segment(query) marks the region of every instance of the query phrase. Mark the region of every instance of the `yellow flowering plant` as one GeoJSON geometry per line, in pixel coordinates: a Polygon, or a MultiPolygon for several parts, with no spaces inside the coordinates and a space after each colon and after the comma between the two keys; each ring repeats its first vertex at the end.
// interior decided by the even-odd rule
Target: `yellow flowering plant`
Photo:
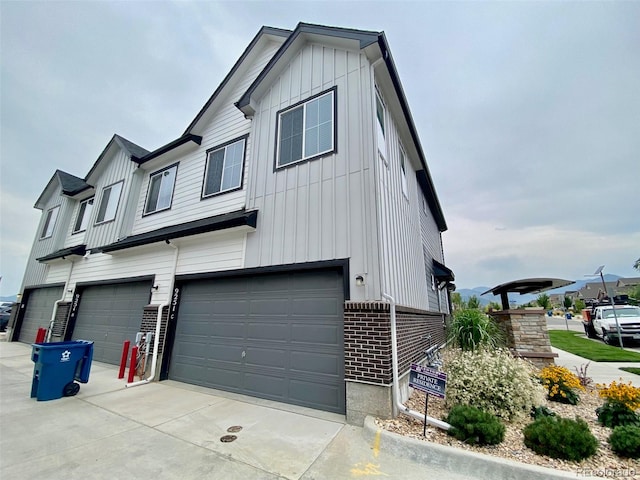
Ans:
{"type": "Polygon", "coordinates": [[[599,395],[607,401],[619,403],[624,405],[628,408],[633,411],[640,409],[640,387],[634,387],[631,382],[625,383],[624,384],[620,378],[620,382],[615,381],[611,382],[608,386],[604,384],[597,384],[599,395]]]}
{"type": "Polygon", "coordinates": [[[543,368],[540,372],[538,376],[542,384],[548,392],[548,397],[550,400],[574,405],[578,403],[579,399],[578,391],[584,391],[585,389],[578,377],[565,367],[554,365],[550,365],[543,368]]]}
{"type": "Polygon", "coordinates": [[[596,384],[600,397],[605,399],[604,405],[596,409],[598,420],[601,424],[611,428],[615,428],[619,426],[635,426],[640,427],[640,415],[634,412],[640,408],[640,388],[633,386],[631,382],[626,383],[613,381],[609,385],[601,384],[596,384]]]}

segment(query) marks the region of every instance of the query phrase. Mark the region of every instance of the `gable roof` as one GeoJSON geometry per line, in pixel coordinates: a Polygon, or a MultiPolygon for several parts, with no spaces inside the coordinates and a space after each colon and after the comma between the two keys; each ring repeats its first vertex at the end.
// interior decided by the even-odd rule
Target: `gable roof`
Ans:
{"type": "Polygon", "coordinates": [[[300,22],[238,101],[236,105],[247,117],[254,114],[251,104],[252,97],[259,92],[261,85],[270,78],[270,73],[276,70],[279,63],[287,61],[292,54],[291,50],[295,51],[302,46],[306,39],[315,40],[330,39],[344,41],[352,41],[359,49],[364,50],[371,60],[383,59],[397,99],[403,114],[413,143],[417,152],[422,169],[418,171],[418,182],[427,200],[437,225],[441,232],[446,231],[447,227],[444,216],[426,160],[412,115],[393,60],[384,32],[368,31],[312,24],[300,22]]]}
{"type": "Polygon", "coordinates": [[[263,26],[252,40],[220,84],[184,132],[183,136],[191,133],[197,125],[200,120],[204,115],[227,85],[231,79],[241,66],[261,39],[266,36],[272,36],[286,38],[291,34],[291,30],[282,29],[273,27],[263,26]]]}
{"type": "Polygon", "coordinates": [[[149,151],[143,148],[119,135],[115,134],[107,144],[85,177],[85,181],[89,181],[89,179],[105,158],[110,148],[115,144],[130,156],[131,160],[134,161],[150,153],[149,151]]]}
{"type": "Polygon", "coordinates": [[[58,169],[57,169],[52,176],[43,191],[34,204],[34,208],[42,210],[45,206],[47,197],[52,194],[56,185],[60,186],[64,195],[71,196],[86,190],[92,187],[82,179],[73,175],[58,169]]]}

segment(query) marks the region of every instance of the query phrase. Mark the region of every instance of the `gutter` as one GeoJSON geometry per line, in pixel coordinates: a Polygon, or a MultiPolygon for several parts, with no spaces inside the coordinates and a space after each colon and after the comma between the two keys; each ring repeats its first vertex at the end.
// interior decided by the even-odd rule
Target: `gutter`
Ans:
{"type": "Polygon", "coordinates": [[[386,293],[382,293],[382,297],[386,299],[390,302],[390,308],[392,351],[392,358],[393,380],[392,389],[393,405],[399,412],[436,427],[444,430],[448,430],[452,427],[447,423],[429,416],[426,416],[421,413],[407,407],[400,401],[399,386],[398,359],[397,334],[396,321],[396,304],[395,299],[386,293]]]}
{"type": "MultiPolygon", "coordinates": [[[[151,372],[147,378],[136,382],[127,383],[124,387],[128,388],[146,384],[151,382],[155,377],[160,339],[161,322],[163,309],[171,305],[170,295],[168,300],[159,305],[154,336],[154,340],[151,372]]],[[[168,240],[165,240],[166,244],[174,249],[174,260],[171,275],[171,283],[169,291],[171,293],[174,287],[179,251],[179,248],[168,240]]]]}

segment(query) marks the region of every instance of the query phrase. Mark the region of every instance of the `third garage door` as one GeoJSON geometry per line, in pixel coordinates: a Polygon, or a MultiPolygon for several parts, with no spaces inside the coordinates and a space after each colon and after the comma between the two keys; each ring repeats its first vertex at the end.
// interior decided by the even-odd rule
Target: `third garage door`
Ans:
{"type": "Polygon", "coordinates": [[[119,364],[122,351],[123,342],[128,339],[134,344],[136,334],[140,329],[144,307],[148,304],[152,285],[150,281],[136,282],[83,287],[72,339],[94,340],[93,360],[113,364],[119,364]]]}
{"type": "Polygon", "coordinates": [[[31,343],[35,341],[38,328],[49,328],[52,314],[56,301],[60,299],[64,290],[63,287],[48,287],[34,290],[29,293],[26,304],[26,308],[19,334],[19,340],[22,342],[31,343]]]}
{"type": "Polygon", "coordinates": [[[345,411],[343,326],[343,283],[341,274],[336,271],[309,271],[203,280],[184,283],[181,287],[180,304],[168,376],[174,380],[340,413],[345,411]]]}

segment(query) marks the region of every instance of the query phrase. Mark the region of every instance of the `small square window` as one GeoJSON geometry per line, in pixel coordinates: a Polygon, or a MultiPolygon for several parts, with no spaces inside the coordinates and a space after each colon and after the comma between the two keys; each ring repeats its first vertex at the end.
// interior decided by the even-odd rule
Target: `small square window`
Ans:
{"type": "Polygon", "coordinates": [[[335,152],[335,89],[332,89],[278,113],[277,118],[278,125],[276,160],[276,168],[284,167],[326,154],[335,152]]]}
{"type": "Polygon", "coordinates": [[[124,182],[121,181],[117,183],[106,187],[103,190],[96,220],[96,224],[107,222],[115,219],[120,196],[124,182]]]}
{"type": "Polygon", "coordinates": [[[78,233],[86,230],[87,228],[92,211],[93,210],[94,198],[92,198],[85,200],[81,202],[76,220],[74,224],[73,233],[78,233]]]}
{"type": "Polygon", "coordinates": [[[47,214],[43,228],[41,232],[41,239],[48,238],[52,236],[55,226],[60,207],[59,205],[48,210],[47,214]]]}
{"type": "Polygon", "coordinates": [[[149,187],[145,204],[144,214],[148,214],[168,209],[171,207],[173,193],[177,172],[177,164],[150,175],[149,187]]]}
{"type": "Polygon", "coordinates": [[[246,136],[245,137],[208,151],[203,190],[202,196],[206,197],[234,190],[241,189],[244,164],[246,136]]]}
{"type": "Polygon", "coordinates": [[[404,196],[408,199],[408,187],[406,171],[406,156],[404,151],[402,147],[400,147],[400,158],[401,180],[401,185],[404,196]]]}

